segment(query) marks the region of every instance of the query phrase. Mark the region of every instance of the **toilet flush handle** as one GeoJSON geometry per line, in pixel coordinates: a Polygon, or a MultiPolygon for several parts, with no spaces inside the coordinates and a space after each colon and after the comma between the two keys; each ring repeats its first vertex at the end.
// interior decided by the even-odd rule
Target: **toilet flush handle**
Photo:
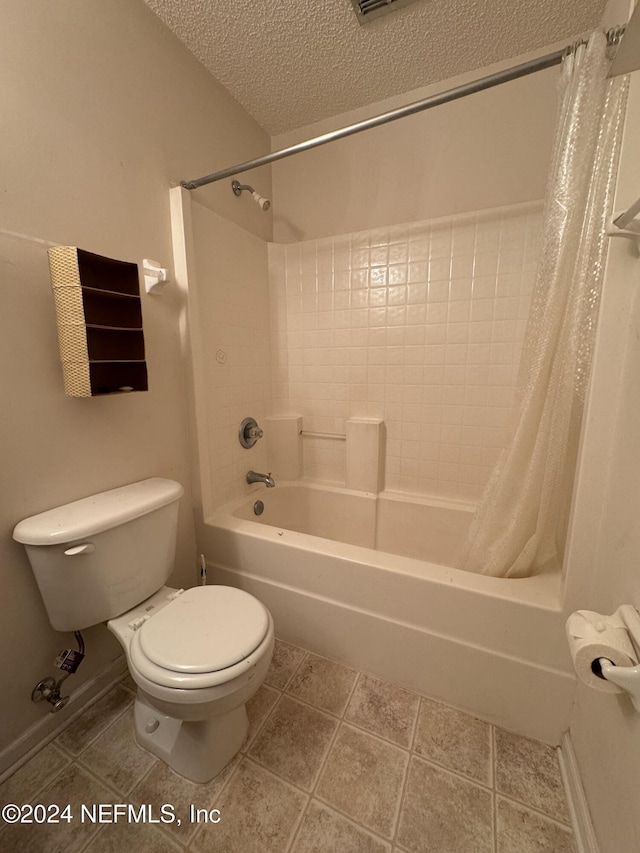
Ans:
{"type": "Polygon", "coordinates": [[[75,556],[75,555],[92,553],[95,549],[95,545],[92,543],[83,543],[69,548],[64,551],[64,554],[70,556],[75,556]]]}

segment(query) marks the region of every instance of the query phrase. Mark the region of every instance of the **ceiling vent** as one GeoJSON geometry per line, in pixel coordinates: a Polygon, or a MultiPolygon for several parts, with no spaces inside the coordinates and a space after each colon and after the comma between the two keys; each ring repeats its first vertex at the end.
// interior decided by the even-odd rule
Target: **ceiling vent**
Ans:
{"type": "Polygon", "coordinates": [[[359,23],[363,25],[381,16],[397,10],[415,1],[416,0],[351,0],[354,9],[359,23]]]}

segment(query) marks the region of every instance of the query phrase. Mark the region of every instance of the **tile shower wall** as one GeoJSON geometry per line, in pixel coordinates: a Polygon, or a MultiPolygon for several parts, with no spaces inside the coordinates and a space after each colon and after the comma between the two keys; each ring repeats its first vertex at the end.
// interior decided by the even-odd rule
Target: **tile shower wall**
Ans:
{"type": "MultiPolygon", "coordinates": [[[[294,244],[271,244],[269,250],[274,397],[276,411],[303,414],[305,430],[343,434],[347,417],[383,417],[387,427],[386,489],[471,501],[479,496],[503,445],[514,400],[515,384],[539,246],[541,203],[527,204],[294,244]]],[[[314,480],[344,483],[345,443],[337,439],[308,437],[304,441],[304,476],[314,480]]]]}

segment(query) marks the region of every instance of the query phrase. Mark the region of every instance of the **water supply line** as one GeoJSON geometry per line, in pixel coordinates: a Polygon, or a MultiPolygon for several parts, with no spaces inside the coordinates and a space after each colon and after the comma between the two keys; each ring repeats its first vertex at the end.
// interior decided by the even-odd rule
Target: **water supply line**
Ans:
{"type": "Polygon", "coordinates": [[[51,714],[63,709],[69,701],[70,696],[61,697],[61,686],[68,677],[76,672],[85,655],[85,644],[80,631],[75,631],[74,636],[78,645],[78,650],[68,649],[61,651],[55,663],[63,672],[62,676],[56,681],[53,677],[46,678],[39,682],[33,690],[31,696],[32,701],[37,702],[45,700],[51,705],[51,714]]]}

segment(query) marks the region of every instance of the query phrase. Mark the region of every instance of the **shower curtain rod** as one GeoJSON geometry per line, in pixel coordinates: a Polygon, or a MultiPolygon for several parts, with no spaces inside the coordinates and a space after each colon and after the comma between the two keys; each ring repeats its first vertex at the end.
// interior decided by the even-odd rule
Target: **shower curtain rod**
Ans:
{"type": "MultiPolygon", "coordinates": [[[[502,84],[559,64],[566,55],[582,42],[578,41],[566,47],[543,56],[465,84],[450,89],[443,92],[392,110],[263,156],[213,173],[191,181],[182,181],[179,185],[188,190],[193,190],[203,186],[277,161],[293,155],[382,125],[502,84]]],[[[606,35],[610,45],[618,44],[624,32],[624,25],[607,31],[606,35]]]]}

